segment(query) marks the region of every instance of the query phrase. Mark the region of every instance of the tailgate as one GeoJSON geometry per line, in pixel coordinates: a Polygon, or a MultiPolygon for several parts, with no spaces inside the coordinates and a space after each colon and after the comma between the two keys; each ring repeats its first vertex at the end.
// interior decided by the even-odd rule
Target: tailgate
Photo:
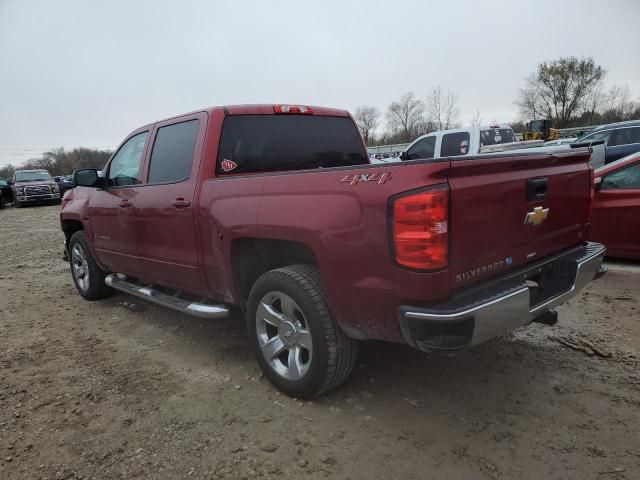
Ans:
{"type": "Polygon", "coordinates": [[[509,270],[540,259],[585,241],[591,199],[591,174],[588,164],[590,154],[587,149],[576,152],[548,155],[508,156],[452,160],[449,176],[451,192],[451,244],[450,259],[452,288],[459,289],[504,273],[509,270]]]}

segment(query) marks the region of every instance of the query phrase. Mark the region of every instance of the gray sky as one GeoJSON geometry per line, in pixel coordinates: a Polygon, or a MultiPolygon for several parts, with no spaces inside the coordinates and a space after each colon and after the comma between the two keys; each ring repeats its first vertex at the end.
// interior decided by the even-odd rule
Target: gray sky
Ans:
{"type": "Polygon", "coordinates": [[[365,103],[384,108],[410,89],[423,98],[431,87],[440,85],[459,94],[463,125],[468,123],[474,110],[480,108],[484,122],[514,120],[518,114],[513,102],[524,78],[533,72],[540,61],[571,55],[592,57],[608,70],[607,84],[627,84],[636,98],[640,92],[640,0],[596,1],[440,1],[351,2],[347,0],[297,1],[235,1],[231,2],[170,0],[138,1],[0,0],[0,165],[21,162],[55,146],[115,147],[128,132],[146,123],[206,106],[239,103],[302,103],[353,109],[365,103]]]}

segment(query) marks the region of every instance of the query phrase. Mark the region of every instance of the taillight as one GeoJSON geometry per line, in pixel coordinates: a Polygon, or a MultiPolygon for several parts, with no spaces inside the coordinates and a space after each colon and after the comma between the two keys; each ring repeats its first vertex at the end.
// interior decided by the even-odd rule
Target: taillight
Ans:
{"type": "Polygon", "coordinates": [[[288,114],[286,113],[295,114],[314,114],[311,108],[307,106],[297,105],[274,105],[274,112],[280,114],[288,114]]]}
{"type": "Polygon", "coordinates": [[[397,198],[393,204],[393,236],[395,256],[398,264],[411,268],[423,270],[445,268],[448,263],[448,228],[449,190],[446,186],[441,188],[431,189],[397,198]]]}

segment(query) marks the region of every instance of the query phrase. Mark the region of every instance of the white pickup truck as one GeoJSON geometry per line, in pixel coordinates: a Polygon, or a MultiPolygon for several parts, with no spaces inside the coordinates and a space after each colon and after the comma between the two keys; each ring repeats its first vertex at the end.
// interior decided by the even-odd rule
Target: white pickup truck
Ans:
{"type": "Polygon", "coordinates": [[[471,156],[483,153],[494,153],[499,151],[516,150],[528,148],[542,147],[545,143],[541,140],[525,141],[517,142],[511,126],[504,124],[499,125],[472,127],[431,132],[418,138],[403,151],[400,156],[401,160],[427,159],[434,158],[460,156],[471,156]]]}

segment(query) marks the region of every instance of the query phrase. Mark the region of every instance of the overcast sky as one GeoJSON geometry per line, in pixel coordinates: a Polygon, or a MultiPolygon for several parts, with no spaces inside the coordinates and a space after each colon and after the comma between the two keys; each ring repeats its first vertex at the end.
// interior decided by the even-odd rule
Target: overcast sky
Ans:
{"type": "Polygon", "coordinates": [[[540,61],[566,56],[591,56],[608,71],[607,84],[627,84],[636,98],[640,93],[640,0],[598,1],[418,1],[239,1],[228,2],[173,0],[134,1],[0,0],[0,165],[21,162],[55,146],[115,147],[128,132],[146,123],[206,106],[239,103],[302,103],[353,109],[360,104],[375,105],[382,109],[409,90],[424,98],[431,87],[440,85],[459,94],[463,125],[468,123],[475,109],[479,107],[484,122],[514,120],[518,114],[513,102],[524,78],[533,72],[540,61]]]}

